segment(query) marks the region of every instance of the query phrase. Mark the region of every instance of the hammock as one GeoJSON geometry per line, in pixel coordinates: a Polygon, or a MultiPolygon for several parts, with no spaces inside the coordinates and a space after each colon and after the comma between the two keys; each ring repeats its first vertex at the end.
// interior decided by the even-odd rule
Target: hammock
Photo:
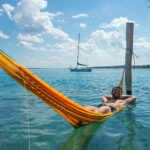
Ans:
{"type": "MultiPolygon", "coordinates": [[[[81,127],[81,126],[102,121],[108,118],[113,114],[115,113],[115,112],[107,114],[101,114],[93,112],[76,103],[65,96],[40,79],[32,73],[27,69],[21,65],[20,65],[13,60],[5,54],[0,49],[0,67],[6,72],[15,80],[28,90],[47,104],[62,116],[74,127],[77,128],[81,127]]],[[[121,81],[119,85],[122,86],[123,82],[123,75],[121,81]]],[[[116,112],[120,110],[123,107],[119,107],[116,112]]]]}

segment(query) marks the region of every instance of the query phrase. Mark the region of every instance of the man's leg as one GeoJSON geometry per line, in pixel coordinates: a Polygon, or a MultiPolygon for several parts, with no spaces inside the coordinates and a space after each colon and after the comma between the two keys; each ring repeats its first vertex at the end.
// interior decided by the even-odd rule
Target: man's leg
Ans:
{"type": "Polygon", "coordinates": [[[94,112],[96,112],[98,108],[93,106],[86,106],[84,107],[94,112]]]}
{"type": "Polygon", "coordinates": [[[111,113],[111,110],[109,106],[102,106],[98,108],[93,106],[86,106],[84,107],[92,111],[97,113],[104,114],[111,113]]]}
{"type": "Polygon", "coordinates": [[[99,107],[95,112],[97,113],[104,114],[111,113],[111,110],[109,106],[101,106],[103,107],[99,107]]]}

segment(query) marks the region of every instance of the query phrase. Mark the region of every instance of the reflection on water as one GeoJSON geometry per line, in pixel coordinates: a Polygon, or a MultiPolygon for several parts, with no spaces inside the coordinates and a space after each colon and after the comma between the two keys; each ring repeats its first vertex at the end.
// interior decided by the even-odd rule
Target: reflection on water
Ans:
{"type": "Polygon", "coordinates": [[[68,140],[61,146],[59,150],[87,150],[90,144],[90,143],[95,135],[96,135],[96,132],[102,127],[104,122],[98,122],[100,123],[92,124],[87,125],[75,130],[73,130],[73,132],[69,134],[68,140]]]}
{"type": "Polygon", "coordinates": [[[125,117],[123,120],[126,124],[127,122],[126,126],[128,133],[128,135],[125,141],[125,137],[123,136],[120,137],[117,143],[118,145],[118,150],[125,150],[129,148],[132,150],[136,150],[134,143],[133,143],[135,135],[136,135],[135,130],[136,125],[135,124],[135,117],[133,113],[132,112],[133,107],[137,107],[136,106],[135,104],[133,105],[132,106],[132,107],[131,107],[126,110],[125,117]]]}
{"type": "Polygon", "coordinates": [[[130,104],[127,108],[125,112],[125,118],[124,116],[123,121],[125,125],[127,132],[127,137],[123,136],[120,137],[117,143],[118,145],[118,150],[138,150],[136,149],[141,150],[149,150],[147,143],[147,141],[148,139],[141,137],[139,137],[139,143],[136,143],[137,137],[139,136],[137,130],[140,131],[140,130],[144,130],[144,127],[136,121],[136,120],[135,116],[133,112],[133,108],[137,106],[136,105],[135,103],[131,104],[130,104]]]}

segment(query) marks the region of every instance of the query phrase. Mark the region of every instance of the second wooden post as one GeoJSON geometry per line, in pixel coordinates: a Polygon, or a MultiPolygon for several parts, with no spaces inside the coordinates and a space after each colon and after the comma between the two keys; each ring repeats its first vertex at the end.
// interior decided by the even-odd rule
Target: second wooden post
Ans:
{"type": "Polygon", "coordinates": [[[126,92],[128,95],[132,95],[132,62],[133,46],[133,36],[134,24],[131,22],[127,22],[126,25],[126,49],[125,64],[125,78],[126,88],[126,92]]]}

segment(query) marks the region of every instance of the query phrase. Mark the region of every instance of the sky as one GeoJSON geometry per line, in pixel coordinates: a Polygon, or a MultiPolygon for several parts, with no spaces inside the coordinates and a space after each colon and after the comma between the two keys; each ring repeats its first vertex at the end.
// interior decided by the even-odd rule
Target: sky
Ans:
{"type": "Polygon", "coordinates": [[[62,68],[75,67],[76,65],[78,41],[78,35],[80,32],[80,49],[79,62],[91,66],[89,67],[98,66],[108,66],[125,65],[126,38],[126,22],[134,22],[134,39],[133,50],[135,55],[138,56],[135,60],[135,65],[144,65],[150,64],[150,0],[97,0],[63,0],[65,1],[57,0],[0,0],[0,49],[6,53],[19,63],[27,67],[46,68],[62,68]]]}

